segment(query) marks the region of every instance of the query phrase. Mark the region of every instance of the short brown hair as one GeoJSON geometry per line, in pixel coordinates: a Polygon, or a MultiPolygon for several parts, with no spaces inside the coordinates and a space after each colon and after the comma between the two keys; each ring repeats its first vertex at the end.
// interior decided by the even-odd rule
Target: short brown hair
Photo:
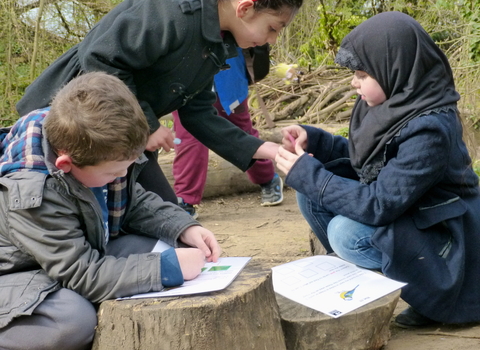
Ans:
{"type": "Polygon", "coordinates": [[[135,96],[121,80],[116,77],[100,72],[92,72],[77,77],[64,86],[56,95],[52,102],[50,111],[44,123],[47,138],[54,151],[66,153],[72,158],[72,162],[79,167],[97,164],[104,161],[118,161],[129,160],[139,156],[145,149],[149,134],[149,128],[144,114],[135,96]]]}

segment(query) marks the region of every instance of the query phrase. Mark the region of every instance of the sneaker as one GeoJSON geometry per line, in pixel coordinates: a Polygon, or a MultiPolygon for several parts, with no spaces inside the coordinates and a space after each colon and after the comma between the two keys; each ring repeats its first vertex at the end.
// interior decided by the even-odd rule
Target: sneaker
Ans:
{"type": "Polygon", "coordinates": [[[283,200],[283,182],[280,176],[275,173],[273,179],[269,182],[261,186],[261,206],[272,206],[280,204],[283,200]]]}
{"type": "Polygon", "coordinates": [[[195,207],[191,204],[185,203],[183,199],[184,198],[178,197],[178,206],[190,214],[193,219],[197,219],[198,218],[198,214],[196,211],[195,207]]]}
{"type": "Polygon", "coordinates": [[[430,326],[439,323],[426,317],[422,315],[415,310],[411,306],[402,311],[395,319],[394,323],[398,326],[402,328],[413,328],[430,326]]]}

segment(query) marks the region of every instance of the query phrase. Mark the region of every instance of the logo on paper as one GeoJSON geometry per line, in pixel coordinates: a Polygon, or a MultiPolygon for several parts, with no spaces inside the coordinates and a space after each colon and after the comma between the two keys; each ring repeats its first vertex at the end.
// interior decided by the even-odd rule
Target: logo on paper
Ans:
{"type": "Polygon", "coordinates": [[[347,301],[349,301],[353,300],[353,295],[356,289],[359,285],[356,286],[356,287],[351,290],[342,292],[341,291],[340,296],[343,300],[347,301]]]}

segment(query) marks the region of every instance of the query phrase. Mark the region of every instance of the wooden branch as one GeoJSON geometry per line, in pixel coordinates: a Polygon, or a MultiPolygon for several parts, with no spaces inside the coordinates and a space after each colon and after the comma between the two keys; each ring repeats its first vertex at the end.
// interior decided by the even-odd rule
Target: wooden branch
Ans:
{"type": "MultiPolygon", "coordinates": [[[[352,75],[350,71],[336,66],[321,66],[298,76],[302,79],[297,83],[293,83],[289,85],[285,85],[281,79],[273,75],[265,78],[261,83],[257,83],[258,94],[263,97],[266,108],[270,113],[276,122],[292,119],[299,123],[313,123],[315,119],[319,122],[321,117],[336,114],[336,120],[343,120],[348,118],[351,113],[351,105],[347,99],[351,97],[350,93],[345,98],[345,94],[352,89],[351,84],[352,75]]],[[[262,126],[266,126],[264,121],[258,110],[251,111],[252,119],[255,119],[256,127],[262,126]]]]}
{"type": "Polygon", "coordinates": [[[321,102],[324,98],[326,94],[330,89],[333,83],[329,82],[327,86],[325,86],[324,90],[320,93],[309,109],[302,118],[302,120],[309,120],[310,116],[316,111],[320,109],[321,109],[321,102]]]}
{"type": "Polygon", "coordinates": [[[303,106],[307,103],[310,97],[309,95],[303,95],[298,99],[290,104],[277,114],[275,115],[275,119],[278,120],[286,119],[293,114],[297,110],[303,106]]]}
{"type": "MultiPolygon", "coordinates": [[[[316,113],[313,113],[307,117],[303,117],[299,119],[300,123],[306,122],[308,118],[313,119],[315,116],[317,119],[318,124],[322,115],[328,114],[336,110],[339,110],[344,107],[344,103],[353,96],[356,92],[355,90],[351,90],[343,95],[343,97],[334,103],[316,113]]],[[[326,103],[326,102],[330,101],[332,97],[336,96],[338,93],[338,91],[343,91],[340,89],[331,93],[322,101],[322,108],[326,103]]]]}
{"type": "Polygon", "coordinates": [[[344,104],[346,108],[346,106],[345,102],[349,99],[354,95],[356,94],[356,90],[352,90],[348,92],[347,91],[343,97],[336,102],[330,105],[329,106],[318,113],[318,118],[322,115],[330,113],[333,111],[341,109],[338,107],[342,106],[343,108],[344,104]]]}
{"type": "Polygon", "coordinates": [[[253,87],[256,93],[256,96],[260,107],[262,111],[268,128],[274,128],[275,126],[275,124],[272,119],[266,107],[263,99],[255,85],[253,87]]]}
{"type": "Polygon", "coordinates": [[[349,110],[342,111],[337,113],[335,117],[335,119],[337,122],[341,122],[347,120],[351,117],[352,112],[352,108],[347,109],[349,110]]]}
{"type": "Polygon", "coordinates": [[[475,339],[480,339],[480,336],[471,336],[463,335],[455,333],[439,332],[441,331],[436,331],[432,332],[428,332],[416,333],[419,335],[425,335],[442,336],[446,336],[462,338],[475,339]]]}
{"type": "Polygon", "coordinates": [[[271,86],[260,83],[255,83],[261,86],[267,87],[267,88],[272,90],[275,91],[276,91],[282,94],[286,94],[292,96],[298,96],[298,94],[296,94],[281,90],[275,88],[271,86]]]}

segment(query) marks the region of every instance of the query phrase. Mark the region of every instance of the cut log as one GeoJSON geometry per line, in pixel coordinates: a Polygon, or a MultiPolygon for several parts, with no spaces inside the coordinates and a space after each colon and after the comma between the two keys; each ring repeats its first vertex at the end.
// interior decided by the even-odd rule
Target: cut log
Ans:
{"type": "MultiPolygon", "coordinates": [[[[280,310],[286,342],[287,350],[310,350],[314,349],[331,350],[377,350],[386,345],[390,337],[390,321],[400,296],[401,291],[396,291],[388,295],[336,319],[292,301],[280,295],[276,295],[280,310]]],[[[313,232],[309,229],[309,238],[312,255],[326,255],[326,250],[313,232]]]]}
{"type": "MultiPolygon", "coordinates": [[[[257,191],[260,196],[260,186],[250,182],[246,174],[236,167],[211,151],[209,151],[209,159],[207,176],[204,191],[203,198],[215,197],[219,196],[236,194],[240,193],[253,192],[257,191]]],[[[160,166],[171,186],[173,187],[174,180],[172,170],[175,153],[173,152],[159,155],[159,162],[160,166]]]]}
{"type": "Polygon", "coordinates": [[[321,244],[319,240],[310,228],[309,231],[309,239],[311,254],[314,255],[325,255],[327,252],[323,245],[321,244]]]}
{"type": "Polygon", "coordinates": [[[400,291],[396,291],[362,307],[338,318],[333,318],[322,313],[292,301],[280,295],[276,294],[277,301],[280,309],[287,350],[312,350],[316,349],[327,350],[378,350],[388,343],[390,336],[390,320],[400,296],[400,291]]]}
{"type": "Polygon", "coordinates": [[[124,349],[133,350],[249,350],[262,350],[266,349],[285,350],[285,341],[281,325],[278,307],[273,289],[271,270],[259,264],[252,264],[253,258],[231,285],[222,291],[199,295],[171,298],[158,298],[112,301],[102,302],[98,312],[98,324],[92,350],[124,349]]]}
{"type": "MultiPolygon", "coordinates": [[[[203,198],[215,197],[225,195],[229,195],[257,191],[260,195],[260,186],[249,181],[246,174],[232,164],[211,151],[209,151],[209,158],[208,169],[203,198]]],[[[161,168],[172,187],[174,182],[172,167],[175,154],[173,151],[168,153],[160,153],[158,160],[161,168]]],[[[260,132],[261,139],[277,143],[281,143],[282,138],[279,127],[274,129],[264,130],[260,132]]],[[[281,177],[284,175],[280,173],[281,177]]]]}

